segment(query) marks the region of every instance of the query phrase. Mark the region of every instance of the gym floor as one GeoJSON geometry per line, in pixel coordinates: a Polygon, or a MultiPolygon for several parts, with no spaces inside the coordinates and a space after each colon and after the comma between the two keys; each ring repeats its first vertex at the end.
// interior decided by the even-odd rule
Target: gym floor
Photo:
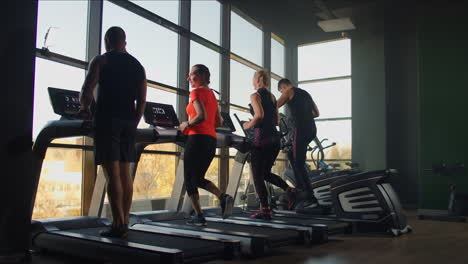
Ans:
{"type": "MultiPolygon", "coordinates": [[[[328,243],[311,247],[304,247],[292,246],[275,250],[271,256],[254,259],[243,259],[235,261],[213,261],[208,264],[238,264],[242,263],[269,264],[338,264],[413,264],[417,263],[432,264],[468,264],[468,223],[453,223],[417,220],[415,213],[409,213],[409,222],[415,231],[397,238],[377,236],[361,235],[332,237],[328,243]]],[[[35,256],[32,263],[48,264],[69,263],[84,263],[81,261],[67,261],[55,258],[35,256]]]]}
{"type": "Polygon", "coordinates": [[[417,220],[415,213],[409,214],[409,222],[415,231],[397,238],[389,237],[356,235],[352,236],[332,237],[330,242],[312,247],[289,247],[278,250],[271,256],[258,259],[234,261],[217,261],[209,263],[239,264],[241,263],[270,264],[355,264],[414,264],[418,263],[431,264],[468,264],[468,223],[453,223],[417,220]]]}

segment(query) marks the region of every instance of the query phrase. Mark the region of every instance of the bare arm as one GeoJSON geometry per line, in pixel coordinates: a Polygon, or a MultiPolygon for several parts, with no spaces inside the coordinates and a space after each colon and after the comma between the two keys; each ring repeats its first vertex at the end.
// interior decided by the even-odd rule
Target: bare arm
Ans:
{"type": "Polygon", "coordinates": [[[89,111],[89,108],[94,98],[93,94],[99,79],[101,65],[104,58],[100,56],[96,56],[91,62],[81,91],[80,98],[80,111],[89,111]]]}
{"type": "Polygon", "coordinates": [[[312,100],[313,107],[312,111],[314,118],[316,118],[320,116],[320,113],[318,108],[315,102],[312,100]]]}
{"type": "Polygon", "coordinates": [[[253,93],[250,98],[252,107],[253,107],[254,111],[254,115],[252,120],[244,124],[244,129],[249,129],[253,127],[264,118],[264,112],[263,108],[261,104],[261,98],[259,94],[257,93],[253,93]]]}
{"type": "Polygon", "coordinates": [[[136,101],[136,109],[137,113],[136,120],[137,124],[139,123],[144,113],[146,103],[147,87],[147,81],[145,72],[143,72],[143,76],[144,76],[143,80],[138,90],[136,101]]]}
{"type": "Polygon", "coordinates": [[[294,95],[294,93],[292,89],[289,89],[282,93],[282,94],[278,100],[277,101],[277,108],[280,108],[289,101],[291,100],[294,95]]]}
{"type": "Polygon", "coordinates": [[[193,105],[197,114],[196,115],[195,117],[188,122],[188,126],[194,126],[202,122],[206,119],[206,110],[202,102],[198,100],[194,100],[193,103],[193,105]]]}

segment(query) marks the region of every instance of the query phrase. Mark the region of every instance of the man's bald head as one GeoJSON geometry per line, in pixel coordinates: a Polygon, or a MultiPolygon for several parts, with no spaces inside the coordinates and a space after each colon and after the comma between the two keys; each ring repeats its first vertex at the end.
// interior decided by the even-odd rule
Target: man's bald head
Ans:
{"type": "Polygon", "coordinates": [[[122,28],[115,26],[110,28],[109,28],[105,34],[105,39],[104,37],[105,43],[105,47],[107,51],[114,50],[125,50],[126,42],[126,36],[125,32],[122,28]]]}

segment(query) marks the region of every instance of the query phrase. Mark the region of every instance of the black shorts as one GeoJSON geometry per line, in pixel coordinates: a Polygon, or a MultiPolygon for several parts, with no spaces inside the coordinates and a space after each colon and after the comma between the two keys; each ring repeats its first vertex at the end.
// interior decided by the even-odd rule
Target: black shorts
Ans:
{"type": "Polygon", "coordinates": [[[135,162],[136,158],[135,140],[136,134],[136,121],[111,118],[105,119],[106,118],[95,119],[94,126],[94,152],[96,165],[102,165],[103,163],[119,161],[124,162],[135,162]]]}

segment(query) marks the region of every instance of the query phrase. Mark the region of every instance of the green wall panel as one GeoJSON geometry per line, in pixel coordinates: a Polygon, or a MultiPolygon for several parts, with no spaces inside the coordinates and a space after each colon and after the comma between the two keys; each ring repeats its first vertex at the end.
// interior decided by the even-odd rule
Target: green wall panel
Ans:
{"type": "MultiPolygon", "coordinates": [[[[433,162],[446,161],[447,163],[462,162],[468,165],[468,40],[466,32],[468,28],[468,23],[462,17],[448,18],[435,17],[421,22],[419,26],[419,66],[421,121],[421,133],[420,152],[421,156],[420,187],[420,208],[429,209],[446,209],[448,201],[448,179],[425,170],[431,168],[433,162]]],[[[458,177],[456,182],[459,192],[468,192],[468,175],[464,174],[458,177]]]]}

